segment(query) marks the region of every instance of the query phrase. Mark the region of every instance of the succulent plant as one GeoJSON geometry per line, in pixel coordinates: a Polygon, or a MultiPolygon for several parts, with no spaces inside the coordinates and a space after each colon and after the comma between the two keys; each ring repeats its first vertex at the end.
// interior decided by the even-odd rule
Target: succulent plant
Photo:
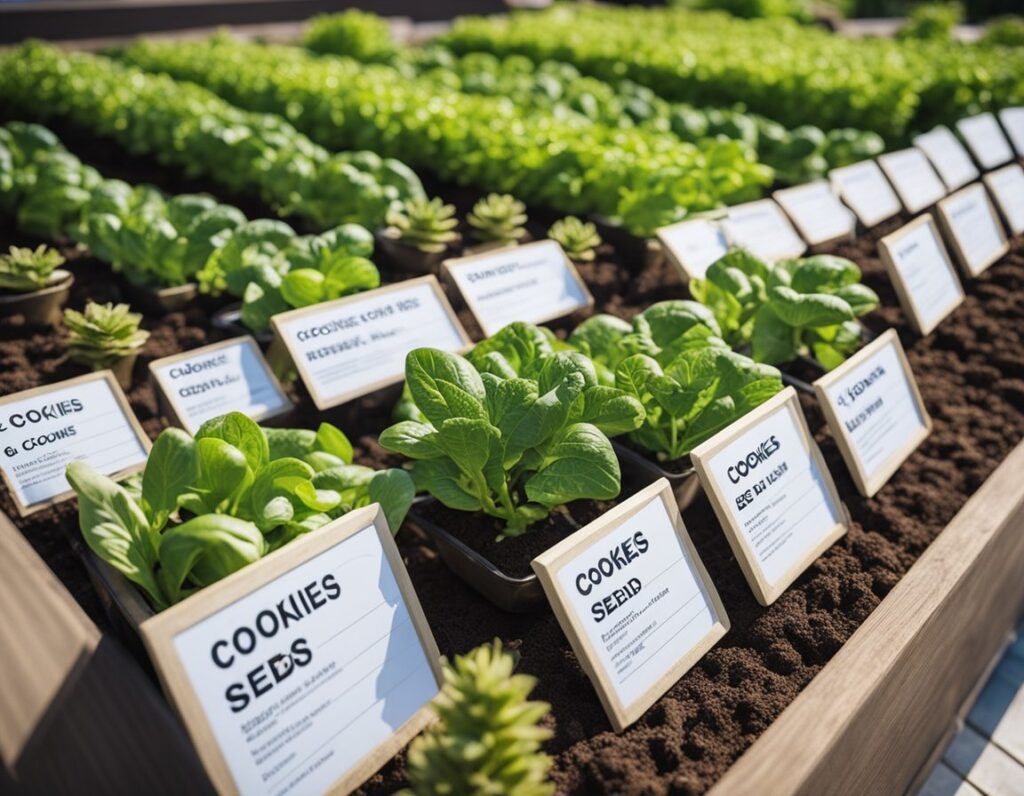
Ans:
{"type": "Polygon", "coordinates": [[[427,253],[439,253],[444,251],[448,245],[458,241],[461,235],[453,229],[457,226],[454,206],[445,203],[438,197],[429,200],[425,197],[415,197],[407,200],[387,214],[386,220],[389,226],[398,232],[398,241],[427,253]]]}
{"type": "Polygon", "coordinates": [[[63,322],[69,333],[68,351],[70,360],[92,366],[94,370],[102,369],[135,352],[144,345],[150,332],[138,329],[143,315],[131,312],[128,304],[102,304],[88,302],[83,313],[68,308],[64,312],[63,322]]]}
{"type": "Polygon", "coordinates": [[[473,229],[472,236],[480,242],[489,243],[495,242],[504,245],[516,243],[525,236],[526,231],[523,225],[527,220],[524,204],[509,194],[490,194],[475,203],[466,220],[473,229]]]}
{"type": "Polygon", "coordinates": [[[441,695],[433,706],[440,720],[412,743],[408,755],[408,774],[413,794],[503,794],[507,796],[547,796],[555,791],[547,777],[552,760],[540,751],[541,743],[552,734],[536,725],[550,709],[548,703],[526,700],[536,681],[534,677],[513,673],[515,659],[503,650],[497,638],[492,644],[480,646],[445,667],[445,683],[441,695]]]}
{"type": "Polygon", "coordinates": [[[16,292],[28,292],[38,290],[47,286],[56,268],[64,263],[64,259],[58,251],[42,245],[35,249],[11,246],[7,255],[0,255],[0,289],[16,292]]]}
{"type": "Polygon", "coordinates": [[[560,244],[566,253],[573,261],[582,262],[594,261],[596,248],[601,245],[602,241],[593,223],[585,222],[574,216],[568,216],[555,222],[548,231],[548,237],[560,244]]]}

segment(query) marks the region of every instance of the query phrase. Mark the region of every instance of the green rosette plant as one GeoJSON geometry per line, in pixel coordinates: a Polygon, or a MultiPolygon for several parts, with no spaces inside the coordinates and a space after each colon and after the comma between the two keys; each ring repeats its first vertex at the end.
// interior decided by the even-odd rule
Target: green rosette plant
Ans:
{"type": "Polygon", "coordinates": [[[87,544],[101,558],[142,589],[157,612],[178,602],[197,590],[231,574],[303,534],[311,532],[353,509],[379,502],[393,533],[399,528],[414,496],[414,488],[408,473],[395,469],[378,471],[352,464],[352,447],[343,432],[326,422],[317,430],[263,429],[244,414],[234,412],[205,422],[194,438],[179,429],[165,429],[154,443],[141,478],[141,488],[134,493],[80,460],[67,465],[67,478],[78,497],[80,526],[87,544]]]}
{"type": "Polygon", "coordinates": [[[315,16],[309,21],[302,45],[315,52],[344,55],[366,62],[389,62],[397,52],[397,47],[392,37],[389,24],[379,16],[356,9],[349,9],[343,12],[315,16]]]}
{"type": "Polygon", "coordinates": [[[477,201],[466,218],[471,228],[471,235],[481,243],[495,243],[501,245],[509,245],[519,242],[527,233],[523,226],[527,220],[524,204],[509,194],[496,194],[492,193],[477,201]]]}
{"type": "Polygon", "coordinates": [[[643,408],[638,400],[613,387],[599,384],[594,364],[578,351],[556,350],[547,334],[528,324],[514,323],[476,346],[466,358],[434,349],[415,349],[406,357],[405,380],[417,419],[400,421],[380,434],[382,447],[413,459],[411,473],[418,489],[429,493],[446,506],[459,511],[482,512],[503,522],[502,536],[518,536],[558,507],[577,499],[608,500],[620,492],[620,469],[608,436],[633,431],[643,422],[643,408]]]}
{"type": "Polygon", "coordinates": [[[554,222],[548,231],[548,237],[560,244],[571,260],[578,262],[590,262],[595,259],[597,247],[601,246],[602,240],[594,224],[589,222],[584,222],[574,216],[568,216],[554,222]]]}
{"type": "Polygon", "coordinates": [[[131,312],[128,304],[100,304],[89,301],[82,312],[70,309],[64,309],[63,322],[69,333],[68,340],[69,359],[89,366],[94,370],[106,369],[116,362],[138,352],[149,338],[150,333],[139,328],[142,318],[141,314],[131,312]]]}
{"type": "Polygon", "coordinates": [[[64,258],[59,252],[44,245],[40,245],[35,249],[10,246],[7,255],[0,255],[0,289],[20,293],[36,291],[48,286],[53,278],[55,270],[64,263],[64,258]]]}
{"type": "Polygon", "coordinates": [[[386,219],[390,229],[398,242],[429,254],[439,254],[458,241],[460,236],[456,229],[458,223],[453,205],[446,204],[438,197],[429,200],[425,197],[418,197],[407,200],[390,210],[386,219]]]}
{"type": "Polygon", "coordinates": [[[432,707],[440,720],[411,744],[408,756],[408,774],[412,793],[421,796],[440,794],[501,794],[505,796],[551,796],[555,786],[547,780],[552,760],[541,751],[542,743],[552,736],[550,731],[537,725],[551,709],[547,703],[527,700],[537,680],[525,674],[514,674],[515,658],[503,650],[499,640],[483,645],[445,665],[442,692],[432,707]]]}

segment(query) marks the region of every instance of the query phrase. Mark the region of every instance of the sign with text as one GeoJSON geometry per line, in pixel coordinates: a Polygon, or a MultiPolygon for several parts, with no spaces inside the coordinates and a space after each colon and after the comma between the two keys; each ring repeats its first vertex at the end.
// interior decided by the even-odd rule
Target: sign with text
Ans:
{"type": "Polygon", "coordinates": [[[917,213],[937,203],[947,192],[942,182],[921,150],[914,148],[910,148],[881,155],[877,159],[879,165],[891,183],[907,211],[911,213],[917,213]]]}
{"type": "Polygon", "coordinates": [[[683,523],[669,481],[660,479],[536,558],[532,564],[562,628],[590,678],[616,731],[621,731],[634,722],[729,630],[729,619],[683,523]]]}
{"type": "Polygon", "coordinates": [[[24,516],[71,497],[73,492],[65,476],[66,466],[73,461],[85,461],[102,474],[118,479],[142,469],[147,459],[150,443],[112,372],[106,370],[65,381],[13,394],[0,399],[0,474],[10,490],[19,513],[24,516]]]}
{"type": "Polygon", "coordinates": [[[814,388],[826,419],[859,491],[866,497],[872,497],[928,435],[932,425],[897,333],[891,328],[834,370],[815,381],[814,388]]]}
{"type": "Polygon", "coordinates": [[[956,125],[978,163],[986,171],[1013,160],[1013,151],[993,113],[986,112],[969,118],[959,120],[956,125]]]}
{"type": "Polygon", "coordinates": [[[923,150],[935,168],[946,187],[950,192],[978,178],[978,171],[966,150],[950,129],[944,126],[939,126],[928,132],[914,137],[913,144],[923,150]]]}
{"type": "Polygon", "coordinates": [[[707,219],[692,219],[660,228],[655,232],[670,260],[680,271],[684,281],[704,278],[708,267],[728,252],[728,244],[721,226],[717,222],[707,219]]]}
{"type": "Polygon", "coordinates": [[[829,182],[825,180],[818,180],[809,183],[776,191],[773,197],[793,221],[802,238],[810,245],[817,245],[851,236],[854,232],[856,220],[852,212],[845,207],[834,192],[829,182]]]}
{"type": "Polygon", "coordinates": [[[850,207],[864,226],[870,228],[899,213],[901,209],[900,201],[890,184],[875,161],[869,160],[848,166],[835,169],[830,172],[829,176],[843,201],[850,207]]]}
{"type": "Polygon", "coordinates": [[[998,114],[1001,123],[1018,155],[1024,157],[1024,107],[1013,107],[1000,110],[998,114]]]}
{"type": "Polygon", "coordinates": [[[763,605],[771,605],[810,564],[847,531],[846,513],[821,453],[809,431],[794,389],[790,386],[695,449],[691,455],[696,471],[757,600],[763,605]]]}
{"type": "Polygon", "coordinates": [[[729,207],[723,225],[728,240],[731,245],[742,248],[769,262],[782,259],[800,257],[807,248],[779,206],[771,198],[729,207]]]}
{"type": "Polygon", "coordinates": [[[217,790],[223,794],[265,794],[269,796],[348,791],[361,784],[429,722],[428,703],[438,694],[442,677],[438,651],[378,503],[351,513],[291,543],[142,623],[140,631],[166,691],[178,711],[217,790]]]}
{"type": "Polygon", "coordinates": [[[931,214],[926,214],[879,240],[879,253],[892,281],[903,311],[911,325],[921,336],[927,335],[964,300],[964,293],[954,266],[947,252],[931,214]]]}
{"type": "Polygon", "coordinates": [[[243,336],[154,361],[150,364],[149,369],[166,410],[174,424],[194,435],[205,421],[232,411],[239,411],[258,422],[283,414],[294,408],[271,369],[253,337],[243,336]]]}
{"type": "Polygon", "coordinates": [[[559,318],[593,305],[593,299],[572,263],[555,240],[542,240],[522,245],[505,247],[474,255],[446,260],[442,265],[444,272],[456,287],[485,335],[489,337],[510,323],[517,321],[538,324],[559,318]]]}
{"type": "Polygon", "coordinates": [[[415,348],[430,347],[452,352],[462,352],[470,346],[470,341],[435,277],[430,275],[273,316],[271,322],[278,340],[286,349],[318,408],[323,410],[403,380],[406,354],[415,348]]]}
{"type": "Polygon", "coordinates": [[[1008,251],[1009,247],[1000,221],[983,184],[975,183],[944,199],[938,206],[939,220],[964,271],[972,277],[976,277],[1008,251]]]}
{"type": "Polygon", "coordinates": [[[984,176],[984,181],[994,197],[997,204],[1008,227],[1013,235],[1018,235],[1024,233],[1024,171],[1019,164],[1011,164],[1000,169],[989,173],[984,176]]]}

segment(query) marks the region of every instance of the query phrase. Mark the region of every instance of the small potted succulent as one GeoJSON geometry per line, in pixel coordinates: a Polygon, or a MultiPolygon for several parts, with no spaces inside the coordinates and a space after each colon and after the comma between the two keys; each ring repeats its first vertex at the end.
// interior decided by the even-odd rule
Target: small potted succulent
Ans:
{"type": "Polygon", "coordinates": [[[569,258],[577,263],[592,262],[596,256],[596,249],[603,243],[594,223],[584,222],[574,216],[568,216],[553,223],[548,232],[548,237],[559,243],[569,258]]]}
{"type": "Polygon", "coordinates": [[[64,311],[63,322],[68,331],[68,354],[70,360],[90,367],[94,370],[111,369],[122,387],[127,390],[132,385],[132,373],[138,354],[150,336],[149,332],[139,328],[142,318],[141,314],[131,312],[128,304],[100,304],[89,301],[82,312],[68,308],[64,311]]]}
{"type": "Polygon", "coordinates": [[[391,256],[402,270],[414,273],[436,273],[449,248],[459,242],[462,236],[455,230],[458,224],[454,205],[446,204],[438,197],[431,199],[422,196],[408,199],[388,211],[386,219],[388,226],[377,235],[382,248],[391,256]]]}
{"type": "Polygon", "coordinates": [[[64,259],[57,250],[43,246],[34,249],[11,246],[7,255],[0,255],[0,316],[23,315],[26,324],[54,325],[60,320],[62,307],[67,301],[74,279],[71,273],[58,267],[64,263],[64,259]]]}
{"type": "Polygon", "coordinates": [[[470,235],[480,244],[469,249],[467,253],[476,253],[520,243],[527,239],[527,231],[523,225],[528,221],[524,204],[509,194],[490,194],[476,202],[467,217],[467,221],[471,228],[470,235]]]}

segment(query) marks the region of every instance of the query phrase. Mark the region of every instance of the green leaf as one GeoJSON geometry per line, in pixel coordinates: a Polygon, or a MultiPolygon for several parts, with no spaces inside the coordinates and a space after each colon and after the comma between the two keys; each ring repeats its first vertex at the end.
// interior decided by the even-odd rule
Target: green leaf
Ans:
{"type": "Polygon", "coordinates": [[[444,505],[454,510],[467,511],[480,511],[482,507],[481,498],[461,484],[462,474],[460,468],[450,458],[422,460],[414,462],[411,472],[417,490],[427,492],[432,495],[444,505]]]}
{"type": "Polygon", "coordinates": [[[766,305],[761,307],[755,315],[752,338],[752,356],[755,361],[770,364],[780,364],[793,360],[799,352],[795,339],[795,330],[780,319],[770,306],[766,305]]]}
{"type": "Polygon", "coordinates": [[[256,472],[269,461],[269,444],[264,432],[254,420],[239,412],[231,412],[205,422],[198,431],[195,437],[196,441],[211,438],[223,440],[241,451],[252,470],[256,472]]]}
{"type": "Polygon", "coordinates": [[[319,303],[327,298],[325,290],[325,275],[318,270],[309,268],[303,268],[290,271],[283,277],[280,289],[282,298],[293,308],[301,308],[319,303]]]}
{"type": "Polygon", "coordinates": [[[351,464],[354,456],[352,444],[344,433],[332,424],[325,422],[320,424],[316,433],[315,442],[319,450],[336,456],[346,464],[351,464]]]}
{"type": "Polygon", "coordinates": [[[581,422],[591,423],[608,436],[614,436],[632,431],[641,426],[645,416],[644,406],[638,398],[614,387],[596,386],[584,391],[583,396],[582,410],[575,419],[581,422]]]}
{"type": "Polygon", "coordinates": [[[369,495],[370,501],[379,503],[383,510],[390,529],[393,535],[397,533],[401,526],[415,496],[416,488],[410,474],[403,470],[393,468],[379,471],[375,474],[369,484],[369,495]]]}
{"type": "Polygon", "coordinates": [[[859,282],[861,275],[859,267],[848,259],[830,255],[816,255],[799,260],[793,270],[790,286],[799,293],[834,293],[842,288],[859,282]]]}
{"type": "Polygon", "coordinates": [[[772,288],[768,305],[778,318],[790,327],[798,328],[833,325],[848,320],[852,320],[854,316],[848,303],[842,299],[828,294],[801,294],[789,287],[780,286],[772,288]]]}
{"type": "Polygon", "coordinates": [[[438,427],[434,442],[459,468],[467,477],[472,478],[482,473],[490,454],[492,439],[496,440],[500,438],[500,432],[486,420],[463,418],[452,418],[445,421],[438,427]]]}
{"type": "Polygon", "coordinates": [[[435,427],[447,419],[460,417],[486,419],[484,404],[486,392],[480,375],[468,361],[457,355],[435,349],[415,349],[406,356],[406,378],[412,397],[420,410],[435,427]]]}
{"type": "Polygon", "coordinates": [[[371,261],[362,257],[345,256],[333,261],[323,269],[325,275],[324,288],[327,300],[335,299],[358,291],[372,289],[379,287],[381,281],[379,271],[371,261]]]}
{"type": "Polygon", "coordinates": [[[445,454],[436,441],[436,431],[432,426],[412,421],[402,421],[386,429],[380,434],[379,444],[387,450],[401,454],[413,459],[429,459],[441,457],[445,454]]]}
{"type": "Polygon", "coordinates": [[[573,500],[585,498],[600,500],[615,498],[621,489],[619,463],[606,436],[595,427],[586,423],[577,423],[567,427],[545,451],[545,464],[525,482],[524,488],[529,500],[548,506],[558,506],[573,500]]]}
{"type": "Polygon", "coordinates": [[[880,303],[878,295],[867,286],[860,284],[852,284],[844,287],[835,292],[836,297],[840,298],[848,303],[853,312],[854,316],[861,316],[875,309],[880,303]]]}
{"type": "Polygon", "coordinates": [[[243,453],[233,445],[219,438],[209,437],[196,440],[199,469],[198,487],[207,511],[214,511],[223,502],[229,499],[233,502],[254,477],[243,453]]]}
{"type": "Polygon", "coordinates": [[[156,531],[163,529],[170,514],[176,511],[178,498],[198,477],[198,462],[195,446],[191,437],[181,429],[167,428],[159,435],[149,454],[142,479],[142,505],[149,520],[150,528],[156,531]]]}

